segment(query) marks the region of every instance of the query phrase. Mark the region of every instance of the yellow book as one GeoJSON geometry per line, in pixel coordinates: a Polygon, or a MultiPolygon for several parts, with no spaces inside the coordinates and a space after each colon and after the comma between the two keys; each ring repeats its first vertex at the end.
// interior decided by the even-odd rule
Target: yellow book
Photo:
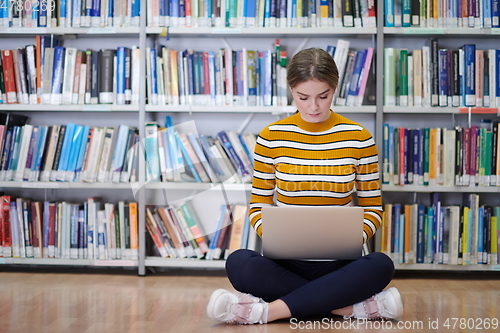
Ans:
{"type": "Polygon", "coordinates": [[[137,211],[138,207],[136,202],[130,202],[129,205],[129,211],[130,233],[130,244],[131,254],[130,252],[131,259],[133,259],[137,260],[138,258],[138,218],[137,211]]]}
{"type": "Polygon", "coordinates": [[[470,250],[468,247],[468,240],[469,234],[468,236],[469,216],[469,207],[464,207],[463,214],[463,221],[462,242],[462,265],[466,265],[470,263],[470,250]]]}
{"type": "Polygon", "coordinates": [[[492,216],[491,219],[491,226],[490,228],[491,232],[491,236],[490,259],[488,263],[491,264],[498,264],[498,217],[496,216],[492,216]]]}

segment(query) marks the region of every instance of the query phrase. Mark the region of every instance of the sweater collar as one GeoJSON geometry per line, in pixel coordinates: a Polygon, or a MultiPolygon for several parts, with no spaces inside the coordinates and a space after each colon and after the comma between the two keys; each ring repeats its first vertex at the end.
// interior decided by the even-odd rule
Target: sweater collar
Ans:
{"type": "Polygon", "coordinates": [[[320,132],[325,131],[331,128],[336,124],[338,115],[330,109],[330,117],[326,120],[322,122],[318,123],[314,123],[308,122],[303,120],[301,116],[298,112],[291,117],[293,122],[300,128],[306,131],[311,132],[320,132]]]}

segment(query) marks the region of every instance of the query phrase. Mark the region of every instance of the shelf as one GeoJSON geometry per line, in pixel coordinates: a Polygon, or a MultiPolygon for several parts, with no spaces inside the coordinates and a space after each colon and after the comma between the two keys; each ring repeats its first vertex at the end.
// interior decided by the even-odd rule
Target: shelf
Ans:
{"type": "MultiPolygon", "coordinates": [[[[286,113],[292,113],[296,111],[296,106],[203,106],[181,105],[146,105],[145,112],[188,112],[201,113],[205,112],[214,113],[269,113],[273,114],[286,113]]],[[[354,114],[361,113],[376,113],[376,106],[349,107],[345,106],[333,106],[332,109],[338,113],[350,113],[354,114]]]]}
{"type": "Polygon", "coordinates": [[[414,107],[392,106],[383,106],[383,112],[389,114],[389,113],[402,114],[418,114],[422,113],[443,114],[468,114],[470,110],[470,114],[492,114],[499,115],[499,108],[475,107],[414,107]]]}
{"type": "Polygon", "coordinates": [[[400,186],[398,185],[390,185],[382,184],[382,191],[391,192],[425,192],[429,193],[434,192],[450,192],[473,193],[496,193],[500,192],[500,187],[490,186],[491,187],[483,186],[431,186],[409,185],[400,186]]]}
{"type": "Polygon", "coordinates": [[[321,36],[344,35],[373,35],[377,33],[377,28],[332,28],[321,28],[319,27],[313,28],[230,28],[203,27],[181,28],[150,27],[145,29],[147,34],[173,35],[184,36],[190,36],[194,37],[211,35],[214,36],[231,36],[235,35],[239,36],[243,35],[248,36],[259,36],[257,37],[268,36],[274,38],[282,36],[321,36]]]}
{"type": "Polygon", "coordinates": [[[90,112],[139,112],[139,105],[126,105],[104,104],[98,104],[78,105],[74,104],[68,105],[61,105],[39,104],[0,104],[0,110],[5,111],[24,111],[47,112],[79,112],[83,111],[90,112]]]}
{"type": "Polygon", "coordinates": [[[208,190],[214,188],[218,188],[223,189],[229,191],[238,191],[242,190],[247,191],[251,190],[251,184],[245,183],[226,184],[216,183],[209,183],[187,182],[182,183],[170,182],[150,182],[146,184],[146,189],[153,189],[184,190],[208,190]]]}
{"type": "Polygon", "coordinates": [[[43,28],[39,27],[33,28],[25,28],[21,27],[19,28],[0,28],[0,33],[3,37],[7,36],[30,35],[45,35],[49,34],[62,35],[100,35],[98,36],[107,35],[139,35],[140,29],[139,27],[114,27],[92,28],[67,28],[63,27],[43,28]]]}
{"type": "Polygon", "coordinates": [[[396,270],[423,270],[446,271],[500,271],[500,265],[457,265],[435,264],[395,264],[396,270]]]}
{"type": "Polygon", "coordinates": [[[150,257],[145,258],[145,266],[150,267],[166,267],[189,268],[213,268],[224,269],[225,265],[225,260],[211,260],[189,259],[182,259],[166,258],[150,257]]]}
{"type": "Polygon", "coordinates": [[[138,266],[138,260],[104,260],[82,259],[67,259],[45,258],[0,258],[0,264],[11,264],[34,265],[66,265],[89,266],[102,266],[133,267],[138,266]]]}
{"type": "Polygon", "coordinates": [[[21,182],[15,181],[2,181],[0,184],[0,188],[12,188],[53,189],[130,189],[133,187],[139,187],[134,183],[91,183],[69,182],[31,182],[25,181],[21,182]]]}
{"type": "Polygon", "coordinates": [[[409,35],[414,35],[418,36],[423,35],[487,35],[487,36],[500,34],[500,28],[488,28],[490,29],[482,28],[440,28],[410,27],[406,28],[398,27],[383,27],[383,33],[386,34],[409,35]]]}

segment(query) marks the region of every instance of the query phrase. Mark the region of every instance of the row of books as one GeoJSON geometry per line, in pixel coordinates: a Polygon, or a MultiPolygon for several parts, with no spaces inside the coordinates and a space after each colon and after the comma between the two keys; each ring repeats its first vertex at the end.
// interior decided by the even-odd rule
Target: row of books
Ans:
{"type": "Polygon", "coordinates": [[[428,206],[421,204],[386,204],[382,232],[381,251],[391,256],[396,263],[414,264],[416,263],[461,265],[482,264],[497,265],[500,261],[499,255],[500,225],[500,207],[496,206],[479,205],[479,194],[464,194],[463,205],[443,206],[437,194],[433,194],[432,205],[428,206]]]}
{"type": "MultiPolygon", "coordinates": [[[[215,1],[189,0],[146,0],[147,25],[153,27],[229,27],[233,28],[250,27],[376,27],[376,10],[375,1],[363,0],[232,0],[215,1]]],[[[27,0],[5,0],[0,8],[0,27],[138,27],[140,23],[140,0],[101,0],[95,1],[73,0],[45,0],[31,2],[27,0]]]]}
{"type": "Polygon", "coordinates": [[[1,50],[0,69],[0,103],[39,104],[139,104],[140,81],[139,70],[140,49],[136,48],[118,47],[117,49],[93,50],[82,51],[72,47],[62,47],[60,40],[54,40],[47,36],[36,36],[34,45],[29,45],[25,47],[11,50],[1,50]]]}
{"type": "MultiPolygon", "coordinates": [[[[63,47],[58,40],[54,41],[46,36],[36,36],[34,45],[12,50],[2,50],[0,60],[0,103],[41,104],[65,105],[72,104],[138,104],[140,92],[140,50],[136,48],[121,47],[114,49],[80,51],[72,47],[63,47]]],[[[289,103],[286,76],[287,53],[277,38],[274,44],[274,50],[257,51],[244,49],[240,50],[223,49],[209,52],[192,50],[178,51],[164,47],[147,49],[146,56],[147,103],[151,105],[229,105],[252,106],[285,106],[289,103]]],[[[339,40],[335,46],[331,45],[326,48],[336,62],[339,70],[339,85],[333,100],[333,104],[350,106],[371,105],[375,104],[374,83],[373,48],[358,51],[351,48],[348,40],[339,40]]]]}
{"type": "Polygon", "coordinates": [[[131,202],[105,203],[96,198],[90,198],[82,203],[39,201],[22,198],[18,198],[8,195],[1,195],[0,200],[0,255],[4,257],[80,259],[138,259],[138,232],[137,203],[131,202]]]}
{"type": "Polygon", "coordinates": [[[442,107],[451,106],[500,107],[500,77],[498,71],[500,67],[500,49],[477,50],[475,44],[467,44],[456,50],[452,50],[438,47],[436,39],[431,39],[428,45],[416,50],[410,51],[406,49],[386,48],[384,54],[385,106],[431,106],[442,107]]]}
{"type": "Polygon", "coordinates": [[[147,26],[176,27],[229,27],[234,28],[273,27],[376,27],[376,10],[375,1],[363,0],[228,0],[214,2],[197,0],[178,1],[174,0],[148,0],[147,26]]]}
{"type": "Polygon", "coordinates": [[[253,153],[256,142],[256,137],[254,133],[240,134],[235,131],[219,131],[216,136],[198,134],[194,121],[185,122],[174,126],[170,116],[165,116],[165,127],[160,127],[157,122],[146,122],[145,136],[146,176],[147,181],[177,182],[186,181],[190,182],[235,183],[245,183],[250,182],[253,171],[253,153]]]}
{"type": "Polygon", "coordinates": [[[500,28],[500,21],[499,0],[389,0],[384,0],[384,26],[389,27],[420,27],[443,28],[500,28]]]}
{"type": "Polygon", "coordinates": [[[72,123],[48,126],[25,124],[16,125],[12,122],[0,126],[0,181],[43,181],[103,183],[135,182],[139,180],[139,158],[145,158],[147,181],[175,181],[243,183],[249,182],[253,171],[253,154],[256,138],[252,133],[241,135],[234,131],[220,131],[216,137],[205,135],[198,135],[194,121],[173,126],[171,116],[166,116],[165,127],[161,127],[155,122],[146,123],[144,144],[140,144],[138,130],[134,127],[123,125],[116,127],[91,127],[72,123]]]}
{"type": "Polygon", "coordinates": [[[500,186],[500,165],[499,138],[498,134],[499,120],[484,126],[458,127],[453,129],[441,128],[421,128],[415,129],[396,127],[389,124],[383,124],[383,184],[406,185],[408,184],[436,186],[440,185],[451,186],[500,186]]]}
{"type": "Polygon", "coordinates": [[[287,53],[281,49],[280,41],[276,39],[274,51],[270,50],[259,51],[243,49],[239,50],[224,49],[206,52],[193,50],[177,51],[163,47],[159,50],[147,48],[147,88],[148,104],[155,105],[213,105],[284,106],[288,105],[286,75],[287,53]]]}
{"type": "Polygon", "coordinates": [[[69,123],[65,125],[42,126],[27,124],[20,126],[10,126],[0,125],[0,140],[1,154],[0,181],[32,181],[95,182],[133,182],[138,180],[138,149],[135,155],[129,151],[139,140],[138,131],[133,127],[122,125],[116,127],[92,127],[69,123]]]}
{"type": "Polygon", "coordinates": [[[140,0],[99,0],[95,1],[75,0],[42,0],[38,1],[22,0],[5,0],[1,2],[0,11],[0,27],[73,27],[139,27],[140,23],[140,0]]]}
{"type": "Polygon", "coordinates": [[[255,249],[257,244],[256,233],[251,230],[247,213],[247,206],[240,204],[229,206],[224,205],[220,207],[220,213],[215,231],[210,234],[206,234],[204,229],[194,211],[187,202],[176,207],[158,207],[148,206],[146,214],[146,227],[159,256],[166,258],[194,258],[210,260],[226,259],[228,255],[236,249],[245,248],[255,249]]]}

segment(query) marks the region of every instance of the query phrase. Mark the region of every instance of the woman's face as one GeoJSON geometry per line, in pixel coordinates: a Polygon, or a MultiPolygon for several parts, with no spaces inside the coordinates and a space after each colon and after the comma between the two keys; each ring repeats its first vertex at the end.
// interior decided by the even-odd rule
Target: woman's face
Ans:
{"type": "Polygon", "coordinates": [[[294,101],[303,120],[307,122],[318,123],[325,121],[330,117],[330,109],[335,90],[327,83],[316,79],[312,79],[298,84],[293,88],[291,90],[294,101]]]}

